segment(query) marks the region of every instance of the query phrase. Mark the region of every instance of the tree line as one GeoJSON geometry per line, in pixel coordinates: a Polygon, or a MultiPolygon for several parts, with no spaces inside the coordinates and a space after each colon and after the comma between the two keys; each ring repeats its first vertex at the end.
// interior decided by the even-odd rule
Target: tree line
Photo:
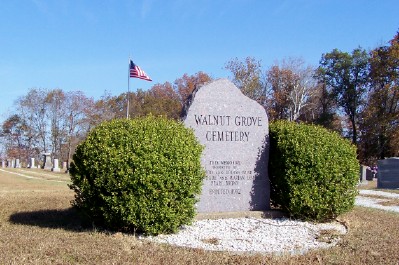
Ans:
{"type": "MultiPolygon", "coordinates": [[[[387,44],[368,51],[360,47],[356,48],[351,52],[346,52],[336,49],[322,55],[318,66],[307,65],[302,58],[287,58],[264,69],[261,61],[253,57],[248,57],[242,60],[235,58],[226,63],[224,67],[231,72],[231,80],[244,94],[255,100],[265,108],[271,121],[282,120],[317,124],[339,133],[353,142],[358,148],[359,161],[370,165],[385,157],[399,156],[399,32],[387,44]]],[[[1,152],[2,158],[11,157],[26,161],[31,157],[39,158],[43,152],[50,152],[62,161],[70,161],[77,144],[84,139],[89,130],[103,121],[119,118],[125,118],[127,113],[127,98],[129,98],[129,117],[145,116],[149,114],[166,116],[173,119],[179,119],[184,104],[189,96],[196,87],[213,80],[211,76],[203,71],[192,75],[185,74],[172,83],[156,84],[146,91],[140,90],[115,96],[106,93],[98,101],[88,97],[81,91],[67,92],[60,89],[47,89],[31,88],[27,95],[21,97],[16,101],[14,114],[8,117],[2,124],[1,139],[3,148],[1,152]]]]}
{"type": "Polygon", "coordinates": [[[93,100],[80,91],[66,92],[60,89],[33,88],[25,95],[16,100],[14,114],[10,115],[2,124],[0,139],[2,148],[0,155],[1,159],[12,158],[18,158],[22,163],[26,163],[32,157],[40,160],[43,153],[50,153],[61,161],[70,162],[73,154],[78,143],[83,140],[92,128],[104,121],[127,117],[127,97],[129,97],[129,117],[136,117],[151,114],[155,116],[163,115],[173,119],[179,119],[184,103],[196,86],[213,80],[207,73],[199,72],[190,76],[185,74],[180,78],[176,79],[174,83],[155,84],[150,90],[144,91],[140,89],[135,92],[125,93],[115,96],[106,93],[98,100],[93,100]]]}
{"type": "Polygon", "coordinates": [[[360,47],[356,48],[351,52],[344,52],[338,49],[334,49],[330,52],[322,54],[318,67],[307,66],[303,60],[296,58],[290,58],[277,63],[263,71],[261,62],[250,56],[242,61],[235,59],[228,62],[225,67],[233,73],[233,81],[246,95],[259,102],[267,110],[270,120],[287,120],[317,124],[338,132],[344,137],[349,139],[358,147],[358,157],[361,163],[370,165],[375,164],[376,160],[399,155],[399,31],[387,44],[368,51],[360,47]]]}

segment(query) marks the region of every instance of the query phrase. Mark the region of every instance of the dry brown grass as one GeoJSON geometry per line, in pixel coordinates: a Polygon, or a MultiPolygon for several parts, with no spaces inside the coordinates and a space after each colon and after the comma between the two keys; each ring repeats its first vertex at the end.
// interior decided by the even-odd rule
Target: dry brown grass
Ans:
{"type": "Polygon", "coordinates": [[[367,181],[367,184],[361,184],[359,185],[359,189],[376,189],[377,187],[377,180],[372,180],[374,181],[367,181]]]}
{"type": "Polygon", "coordinates": [[[384,200],[376,203],[385,206],[399,206],[399,199],[397,198],[389,198],[384,196],[371,194],[363,194],[360,196],[370,198],[384,200]]]}
{"type": "Polygon", "coordinates": [[[389,200],[381,202],[378,204],[385,206],[399,206],[399,199],[389,199],[389,200]]]}
{"type": "MultiPolygon", "coordinates": [[[[142,241],[131,235],[101,231],[89,224],[85,224],[77,213],[69,206],[74,194],[67,187],[66,183],[35,179],[29,179],[15,175],[11,175],[0,171],[0,264],[399,264],[399,214],[357,207],[351,212],[341,216],[340,220],[348,225],[349,231],[347,235],[343,236],[339,245],[330,249],[313,251],[301,256],[275,256],[251,255],[222,252],[213,252],[196,249],[188,249],[156,244],[142,241]]],[[[334,236],[327,231],[322,235],[326,240],[334,236]]]]}
{"type": "Polygon", "coordinates": [[[372,180],[374,181],[368,181],[367,184],[363,184],[359,185],[359,189],[373,190],[389,192],[399,194],[399,189],[378,189],[377,186],[377,179],[372,180]]]}

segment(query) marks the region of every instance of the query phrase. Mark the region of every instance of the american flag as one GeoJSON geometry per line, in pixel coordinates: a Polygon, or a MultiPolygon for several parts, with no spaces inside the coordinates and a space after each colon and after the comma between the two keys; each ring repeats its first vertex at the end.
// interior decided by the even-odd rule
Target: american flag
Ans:
{"type": "Polygon", "coordinates": [[[131,59],[129,63],[130,77],[133,78],[137,78],[149,81],[153,81],[152,80],[140,67],[135,64],[134,64],[132,60],[131,59]]]}

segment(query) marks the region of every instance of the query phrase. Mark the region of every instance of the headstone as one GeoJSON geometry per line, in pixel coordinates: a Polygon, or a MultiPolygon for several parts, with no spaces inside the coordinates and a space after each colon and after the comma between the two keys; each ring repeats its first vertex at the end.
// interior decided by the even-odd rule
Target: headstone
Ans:
{"type": "Polygon", "coordinates": [[[265,109],[255,101],[247,97],[232,83],[226,79],[220,79],[196,89],[190,97],[184,109],[183,118],[185,126],[192,128],[200,143],[205,146],[201,159],[202,166],[206,171],[206,175],[197,207],[197,212],[223,212],[257,210],[270,210],[270,191],[268,175],[268,154],[269,150],[268,137],[268,119],[265,109]]]}
{"type": "Polygon", "coordinates": [[[36,159],[32,158],[30,160],[29,168],[34,168],[35,166],[35,160],[36,159]]]}
{"type": "Polygon", "coordinates": [[[59,165],[59,163],[58,159],[54,159],[53,162],[53,166],[52,171],[56,172],[60,172],[60,169],[58,163],[59,165]]]}
{"type": "Polygon", "coordinates": [[[374,175],[370,167],[367,167],[366,170],[366,180],[371,181],[373,180],[374,175]]]}
{"type": "Polygon", "coordinates": [[[13,158],[11,161],[11,168],[15,168],[15,161],[13,158]]]}
{"type": "Polygon", "coordinates": [[[43,156],[43,169],[50,170],[52,169],[51,154],[52,153],[44,153],[43,156]]]}
{"type": "Polygon", "coordinates": [[[6,161],[2,160],[2,168],[5,168],[6,166],[6,161]]]}
{"type": "Polygon", "coordinates": [[[366,177],[367,171],[367,166],[363,165],[360,165],[360,183],[367,183],[366,177]]]}
{"type": "Polygon", "coordinates": [[[378,161],[378,169],[377,188],[382,188],[395,189],[399,188],[399,157],[393,157],[395,158],[390,158],[378,161]]]}
{"type": "Polygon", "coordinates": [[[66,170],[67,168],[67,162],[64,161],[62,164],[62,169],[66,170]]]}
{"type": "Polygon", "coordinates": [[[20,161],[21,160],[17,159],[15,161],[15,168],[20,168],[20,161]]]}

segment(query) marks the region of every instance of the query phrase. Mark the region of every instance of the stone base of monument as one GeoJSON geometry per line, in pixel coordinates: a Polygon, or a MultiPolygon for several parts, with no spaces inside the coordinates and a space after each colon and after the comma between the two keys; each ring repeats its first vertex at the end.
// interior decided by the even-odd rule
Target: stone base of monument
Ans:
{"type": "Polygon", "coordinates": [[[287,217],[287,215],[283,212],[279,210],[268,210],[266,211],[250,211],[228,212],[203,212],[199,213],[195,216],[195,220],[214,219],[240,218],[262,218],[271,219],[287,217]]]}

